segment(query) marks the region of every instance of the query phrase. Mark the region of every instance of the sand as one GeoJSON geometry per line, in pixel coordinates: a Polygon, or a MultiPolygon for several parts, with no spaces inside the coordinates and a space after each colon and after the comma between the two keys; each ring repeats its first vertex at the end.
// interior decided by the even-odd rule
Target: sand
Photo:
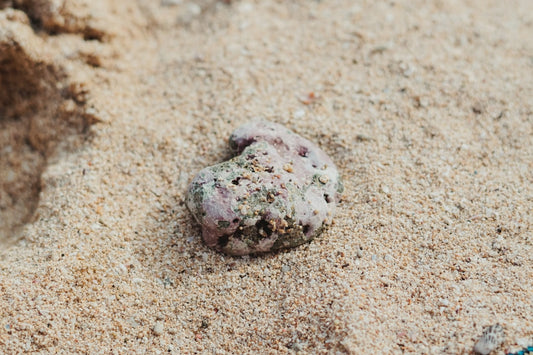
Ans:
{"type": "Polygon", "coordinates": [[[73,0],[60,7],[54,0],[4,1],[0,1],[0,328],[0,353],[148,353],[235,353],[369,353],[468,354],[486,326],[499,323],[505,328],[506,340],[494,353],[500,354],[533,344],[533,5],[531,1],[297,1],[95,1],[73,0]],[[227,137],[234,128],[256,117],[283,124],[321,146],[339,166],[346,188],[333,226],[313,242],[288,251],[256,257],[228,257],[203,246],[200,231],[183,203],[188,183],[198,170],[228,158],[227,137]]]}

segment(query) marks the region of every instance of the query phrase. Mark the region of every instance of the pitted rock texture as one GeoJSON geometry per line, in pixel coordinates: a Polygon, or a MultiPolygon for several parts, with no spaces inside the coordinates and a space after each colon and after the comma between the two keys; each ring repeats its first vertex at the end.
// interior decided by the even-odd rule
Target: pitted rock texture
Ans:
{"type": "Polygon", "coordinates": [[[336,205],[340,198],[343,188],[339,173],[331,159],[316,145],[278,124],[265,121],[248,123],[235,130],[230,137],[230,146],[238,155],[228,161],[206,168],[199,172],[190,184],[187,199],[187,206],[202,228],[202,238],[208,246],[232,255],[241,255],[261,253],[294,247],[309,241],[319,235],[332,220],[336,205]]]}

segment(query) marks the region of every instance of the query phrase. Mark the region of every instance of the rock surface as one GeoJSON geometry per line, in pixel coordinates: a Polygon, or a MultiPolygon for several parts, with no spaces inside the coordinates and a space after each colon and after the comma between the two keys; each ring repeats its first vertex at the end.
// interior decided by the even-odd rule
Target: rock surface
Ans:
{"type": "Polygon", "coordinates": [[[207,245],[232,255],[241,255],[261,253],[297,246],[311,240],[320,234],[333,218],[335,207],[343,190],[343,186],[338,172],[332,160],[316,145],[280,125],[265,121],[259,121],[247,124],[235,130],[230,138],[230,146],[238,155],[228,161],[206,168],[199,172],[190,185],[187,198],[187,206],[201,226],[203,239],[207,245]]]}

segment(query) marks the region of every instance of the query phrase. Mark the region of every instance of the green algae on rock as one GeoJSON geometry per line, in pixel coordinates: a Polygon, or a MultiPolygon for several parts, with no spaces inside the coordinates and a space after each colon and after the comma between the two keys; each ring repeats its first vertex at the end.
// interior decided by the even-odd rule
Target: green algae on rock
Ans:
{"type": "Polygon", "coordinates": [[[199,172],[190,184],[187,197],[187,205],[197,222],[201,225],[203,241],[209,246],[232,255],[242,255],[262,253],[297,246],[309,241],[319,235],[332,220],[336,204],[339,200],[343,189],[341,178],[334,164],[327,154],[311,142],[280,125],[266,121],[257,121],[241,126],[233,132],[230,138],[230,146],[238,155],[228,161],[206,168],[199,172]]]}

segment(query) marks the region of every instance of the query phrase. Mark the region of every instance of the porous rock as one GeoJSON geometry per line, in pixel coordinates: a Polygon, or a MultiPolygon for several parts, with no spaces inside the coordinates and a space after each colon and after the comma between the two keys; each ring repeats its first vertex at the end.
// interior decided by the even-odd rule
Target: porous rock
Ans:
{"type": "Polygon", "coordinates": [[[327,154],[311,142],[280,125],[266,121],[257,121],[241,126],[232,133],[229,142],[231,147],[237,155],[228,161],[206,168],[199,172],[190,184],[187,197],[187,205],[194,217],[201,226],[203,240],[209,246],[232,255],[241,255],[262,253],[297,246],[311,240],[320,234],[332,220],[336,205],[344,188],[336,167],[327,154]]]}

